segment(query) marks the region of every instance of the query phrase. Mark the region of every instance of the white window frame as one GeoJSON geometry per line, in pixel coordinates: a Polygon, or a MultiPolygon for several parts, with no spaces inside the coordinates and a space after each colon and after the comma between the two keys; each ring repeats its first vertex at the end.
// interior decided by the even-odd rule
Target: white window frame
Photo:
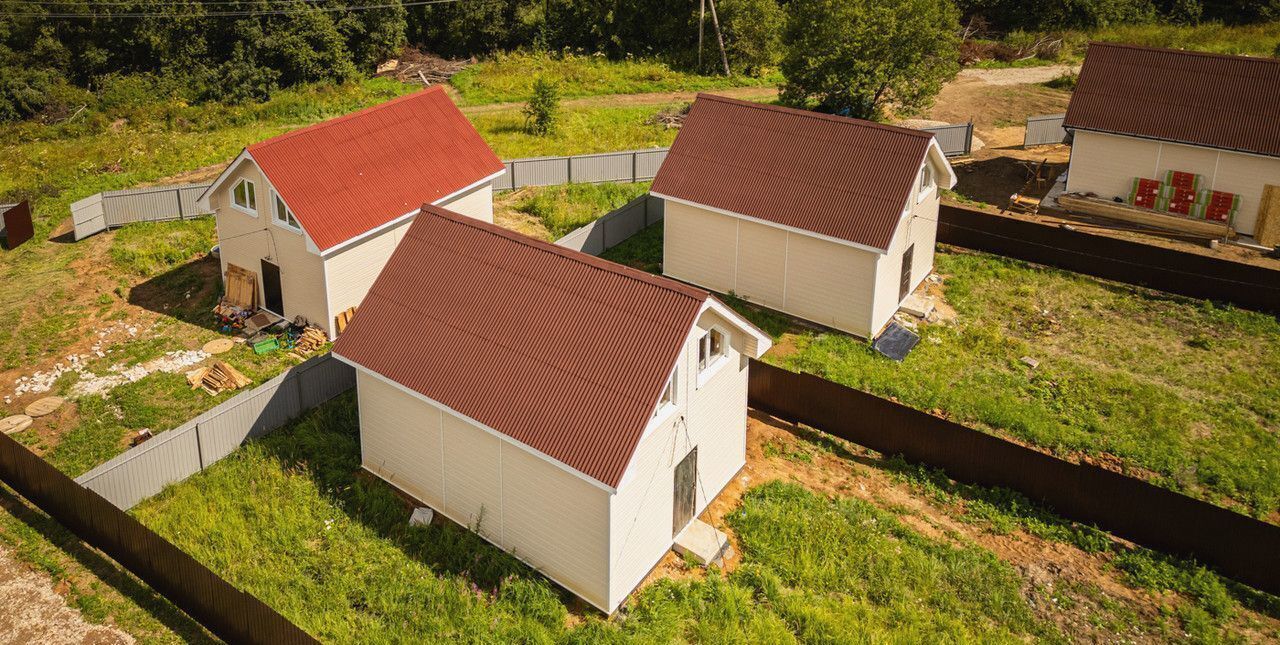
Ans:
{"type": "Polygon", "coordinates": [[[698,354],[695,360],[698,367],[697,380],[698,389],[703,386],[729,361],[729,335],[724,329],[717,325],[713,325],[699,336],[698,343],[698,354]],[[721,338],[721,350],[719,355],[711,356],[711,337],[713,333],[718,333],[721,338]],[[704,343],[706,347],[707,360],[706,364],[702,366],[702,355],[704,343]]]}
{"type": "Polygon", "coordinates": [[[271,219],[277,226],[293,232],[301,233],[302,229],[297,222],[296,214],[293,214],[290,208],[284,202],[283,198],[273,189],[271,192],[271,219]],[[278,216],[277,209],[278,206],[283,206],[286,213],[286,218],[292,218],[294,223],[290,224],[287,219],[283,220],[278,216]]]}
{"type": "Polygon", "coordinates": [[[679,398],[679,385],[678,380],[679,366],[677,365],[672,371],[660,396],[660,399],[655,407],[651,421],[651,425],[661,424],[677,409],[679,398]],[[668,396],[668,392],[671,394],[667,400],[662,400],[668,396]]]}
{"type": "Polygon", "coordinates": [[[937,187],[937,179],[934,170],[927,159],[921,167],[918,176],[919,189],[917,197],[917,203],[924,201],[937,187]],[[926,185],[926,178],[929,180],[926,185]]]}
{"type": "Polygon", "coordinates": [[[232,207],[251,216],[258,217],[258,211],[256,207],[256,184],[252,180],[245,178],[240,178],[232,187],[230,194],[231,198],[230,203],[232,207]],[[251,205],[242,206],[236,202],[236,190],[242,185],[246,185],[249,187],[246,191],[246,201],[249,202],[249,190],[252,190],[252,196],[251,205]]]}

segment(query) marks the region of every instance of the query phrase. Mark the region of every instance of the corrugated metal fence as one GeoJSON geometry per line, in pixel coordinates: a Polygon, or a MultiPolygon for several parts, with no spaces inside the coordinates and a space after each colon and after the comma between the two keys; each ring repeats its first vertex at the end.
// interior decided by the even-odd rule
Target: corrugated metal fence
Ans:
{"type": "Polygon", "coordinates": [[[79,476],[76,481],[122,509],[127,509],[162,490],[165,486],[185,479],[225,457],[247,440],[268,433],[322,403],[354,387],[354,370],[326,353],[312,358],[255,388],[239,394],[172,430],[165,432],[79,476]]]}
{"type": "Polygon", "coordinates": [[[315,639],[257,598],[241,591],[98,494],[78,484],[8,436],[0,434],[0,479],[91,546],[98,549],[135,575],[217,636],[228,643],[299,644],[318,643],[315,639]]]}
{"type": "Polygon", "coordinates": [[[937,240],[941,242],[1060,268],[1083,274],[1142,286],[1194,298],[1231,303],[1237,306],[1269,313],[1280,313],[1280,271],[1258,266],[1074,230],[985,213],[944,204],[940,209],[937,240]]]}
{"type": "Polygon", "coordinates": [[[663,219],[665,201],[647,194],[638,197],[619,208],[584,226],[577,229],[556,241],[558,245],[593,255],[598,255],[638,233],[646,227],[663,219]]]}
{"type": "Polygon", "coordinates": [[[505,161],[506,172],[494,181],[494,190],[504,190],[532,186],[556,185],[574,183],[634,182],[653,179],[667,154],[668,148],[649,149],[573,156],[529,158],[505,161]]]}
{"type": "Polygon", "coordinates": [[[199,208],[197,200],[210,184],[187,184],[103,192],[75,202],[71,206],[75,241],[102,231],[137,222],[182,220],[211,214],[199,208]]]}
{"type": "Polygon", "coordinates": [[[1117,535],[1152,548],[1197,559],[1228,576],[1272,593],[1280,592],[1280,560],[1275,553],[1280,541],[1280,527],[1090,464],[1074,464],[915,409],[808,374],[793,373],[753,359],[749,372],[749,401],[752,407],[790,421],[803,423],[887,455],[901,455],[908,460],[940,468],[957,480],[1012,489],[1045,503],[1062,516],[1098,526],[1117,535]]]}
{"type": "Polygon", "coordinates": [[[927,128],[922,129],[934,133],[939,145],[946,156],[950,157],[967,155],[972,152],[973,122],[927,128]]]}
{"type": "Polygon", "coordinates": [[[1028,117],[1026,121],[1026,128],[1024,136],[1024,147],[1065,143],[1069,134],[1063,127],[1066,114],[1054,114],[1028,117]]]}

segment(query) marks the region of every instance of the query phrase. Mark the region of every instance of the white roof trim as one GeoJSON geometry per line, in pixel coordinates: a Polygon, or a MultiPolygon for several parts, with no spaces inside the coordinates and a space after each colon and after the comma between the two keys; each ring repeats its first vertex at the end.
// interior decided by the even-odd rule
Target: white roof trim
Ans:
{"type": "Polygon", "coordinates": [[[709,295],[699,310],[698,317],[707,311],[712,310],[757,340],[757,353],[750,358],[758,359],[772,347],[772,338],[760,330],[752,323],[722,302],[715,295],[709,295]]]}
{"type": "Polygon", "coordinates": [[[203,191],[197,199],[197,204],[206,211],[209,210],[209,205],[207,200],[211,193],[218,189],[236,167],[246,159],[252,159],[247,148],[244,148],[224,169],[210,186],[203,191]]]}
{"type": "Polygon", "coordinates": [[[719,214],[742,219],[779,229],[875,253],[883,255],[887,253],[887,249],[883,249],[870,246],[800,228],[781,224],[704,204],[670,196],[662,193],[651,191],[651,195],[674,202],[697,208],[708,210],[719,214]]]}
{"type": "Polygon", "coordinates": [[[951,189],[958,183],[958,179],[953,167],[950,163],[945,153],[942,149],[935,135],[930,142],[929,150],[935,152],[938,159],[942,164],[947,173],[948,181],[947,189],[951,189]]]}
{"type": "MultiPolygon", "coordinates": [[[[342,250],[363,240],[376,235],[387,229],[395,226],[417,215],[421,208],[414,209],[385,223],[322,251],[312,243],[308,243],[308,250],[326,258],[342,250]]],[[[504,168],[465,187],[431,202],[432,205],[437,205],[470,191],[484,184],[492,181],[506,172],[505,165],[504,168]]]]}
{"type": "Polygon", "coordinates": [[[615,494],[618,490],[532,447],[486,425],[396,381],[336,353],[331,353],[333,357],[357,369],[362,370],[382,381],[412,396],[465,420],[504,441],[548,462],[569,473],[611,494],[615,494]]]}

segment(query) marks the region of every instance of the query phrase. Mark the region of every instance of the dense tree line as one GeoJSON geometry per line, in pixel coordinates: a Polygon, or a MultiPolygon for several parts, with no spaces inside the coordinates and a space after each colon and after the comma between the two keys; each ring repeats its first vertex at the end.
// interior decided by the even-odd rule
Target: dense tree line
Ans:
{"type": "MultiPolygon", "coordinates": [[[[306,82],[338,81],[370,71],[408,41],[445,56],[471,56],[504,49],[539,47],[551,50],[569,49],[620,57],[631,55],[657,57],[685,70],[696,68],[699,0],[462,0],[447,3],[358,11],[340,10],[359,4],[397,4],[395,0],[143,0],[40,2],[31,0],[0,0],[0,122],[40,115],[53,119],[74,106],[89,103],[123,106],[166,97],[188,101],[261,99],[276,89],[306,82]]],[[[1280,0],[935,0],[963,22],[977,18],[996,30],[1089,27],[1152,19],[1246,21],[1280,18],[1280,0]]],[[[783,39],[791,9],[811,5],[796,0],[717,0],[718,15],[732,72],[754,74],[784,63],[783,39]]],[[[829,5],[851,15],[901,10],[901,2],[834,0],[829,5]]],[[[701,72],[714,73],[720,64],[709,22],[701,72]]],[[[807,23],[821,26],[822,21],[808,16],[807,23]]]]}

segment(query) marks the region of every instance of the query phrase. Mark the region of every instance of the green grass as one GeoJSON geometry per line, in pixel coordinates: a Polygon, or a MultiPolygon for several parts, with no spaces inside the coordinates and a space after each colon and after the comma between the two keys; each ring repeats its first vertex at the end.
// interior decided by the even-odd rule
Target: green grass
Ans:
{"type": "MultiPolygon", "coordinates": [[[[1029,67],[1079,62],[1083,59],[1089,42],[1102,41],[1223,54],[1272,57],[1280,44],[1280,21],[1253,24],[1233,25],[1211,22],[1194,25],[1186,25],[1158,21],[1149,23],[1117,25],[1090,30],[1070,30],[1051,34],[1063,40],[1062,51],[1055,58],[1042,58],[1036,57],[1008,62],[996,60],[983,60],[972,66],[982,68],[1029,67]]],[[[1031,42],[1040,34],[1014,32],[1005,41],[1031,42]]]]}
{"type": "Polygon", "coordinates": [[[515,209],[539,219],[549,232],[553,240],[591,222],[648,192],[650,182],[631,183],[575,184],[540,188],[529,197],[515,203],[515,209]]]}
{"type": "Polygon", "coordinates": [[[493,150],[503,159],[543,156],[573,155],[668,146],[672,143],[678,131],[648,122],[663,106],[649,105],[629,107],[585,107],[564,109],[556,131],[549,136],[539,136],[527,133],[524,127],[524,117],[518,108],[470,115],[470,120],[493,150]]]}
{"type": "Polygon", "coordinates": [[[112,243],[111,254],[113,261],[124,271],[145,277],[150,277],[184,264],[209,251],[216,242],[215,220],[207,217],[186,223],[176,224],[171,222],[141,223],[130,224],[120,229],[115,235],[112,243]]]}
{"type": "MultiPolygon", "coordinates": [[[[1263,517],[1280,510],[1280,322],[1274,317],[1100,281],[1080,275],[979,253],[941,252],[934,257],[936,270],[945,275],[947,301],[959,312],[956,324],[923,326],[921,342],[902,364],[884,360],[864,341],[845,335],[792,327],[792,353],[766,355],[766,360],[793,370],[808,372],[924,410],[940,409],[959,422],[1045,448],[1062,455],[1115,456],[1127,471],[1161,485],[1263,517]],[[1020,362],[1023,355],[1042,362],[1034,371],[1020,362]]],[[[661,256],[661,226],[656,226],[604,254],[608,258],[656,272],[661,256]]],[[[743,311],[777,336],[788,329],[772,314],[751,306],[743,311]]]]}
{"type": "Polygon", "coordinates": [[[246,446],[220,463],[135,508],[137,517],[236,585],[257,596],[325,642],[447,640],[474,642],[679,642],[840,642],[854,634],[869,640],[1021,641],[1029,637],[1056,637],[1052,629],[1036,621],[1022,595],[1019,575],[991,554],[975,547],[956,547],[922,537],[889,514],[860,501],[820,497],[791,484],[769,483],[750,492],[730,520],[745,552],[742,566],[728,577],[713,574],[708,580],[661,581],[641,591],[614,621],[589,614],[574,628],[567,627],[563,596],[542,577],[463,528],[447,524],[408,528],[408,509],[386,483],[360,475],[355,399],[347,396],[321,407],[298,423],[246,446]]]}
{"type": "Polygon", "coordinates": [[[458,91],[464,105],[527,101],[531,95],[534,80],[541,77],[555,83],[562,98],[571,98],[604,95],[683,91],[701,91],[746,86],[775,86],[781,81],[781,76],[747,77],[704,76],[675,70],[661,62],[643,59],[610,60],[601,56],[526,52],[499,53],[465,69],[449,81],[458,91]]]}

